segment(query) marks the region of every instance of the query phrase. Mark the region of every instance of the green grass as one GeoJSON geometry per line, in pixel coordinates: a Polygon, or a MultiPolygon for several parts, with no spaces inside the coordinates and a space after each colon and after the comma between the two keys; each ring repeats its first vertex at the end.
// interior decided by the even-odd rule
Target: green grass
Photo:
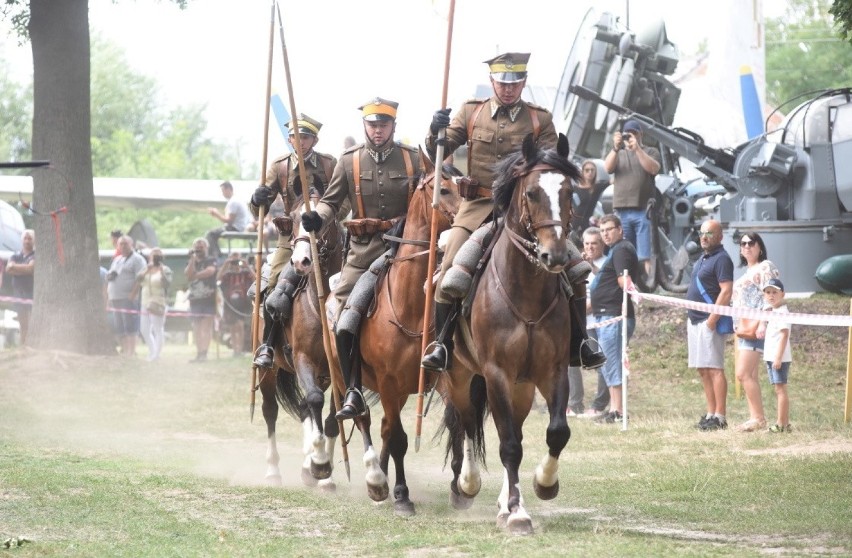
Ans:
{"type": "MultiPolygon", "coordinates": [[[[347,481],[339,449],[335,455],[336,493],[322,492],[300,484],[301,426],[283,415],[277,421],[284,487],[264,486],[266,435],[258,395],[254,423],[248,421],[250,368],[248,358],[232,359],[227,348],[205,365],[187,365],[194,351],[186,345],[168,345],[162,363],[16,350],[0,353],[0,540],[23,536],[30,541],[5,551],[11,556],[412,556],[783,556],[852,554],[852,492],[849,481],[852,464],[852,427],[843,421],[847,330],[794,326],[794,366],[790,385],[792,434],[698,432],[693,426],[703,408],[703,394],[695,372],[686,368],[684,315],[679,311],[642,304],[631,349],[628,429],[572,419],[572,437],[560,460],[560,495],[550,502],[537,501],[531,489],[532,470],[544,454],[546,415],[534,409],[525,428],[522,490],[537,533],[528,537],[512,537],[495,527],[496,501],[502,480],[494,428],[488,424],[488,470],[483,473],[483,488],[471,511],[457,512],[447,502],[450,471],[443,469],[443,444],[432,439],[441,409],[431,409],[425,420],[420,453],[413,451],[413,399],[403,418],[411,442],[406,472],[417,514],[409,518],[396,517],[388,503],[374,504],[366,497],[360,435],[349,446],[351,481],[347,481]]],[[[791,311],[847,313],[849,300],[825,295],[791,303],[791,311]]],[[[732,381],[727,412],[732,425],[748,417],[745,402],[735,397],[732,381]]],[[[762,377],[767,416],[775,414],[774,396],[762,377]]],[[[380,444],[380,409],[375,408],[373,437],[380,444]]],[[[594,376],[586,375],[586,394],[593,391],[594,376]]]]}

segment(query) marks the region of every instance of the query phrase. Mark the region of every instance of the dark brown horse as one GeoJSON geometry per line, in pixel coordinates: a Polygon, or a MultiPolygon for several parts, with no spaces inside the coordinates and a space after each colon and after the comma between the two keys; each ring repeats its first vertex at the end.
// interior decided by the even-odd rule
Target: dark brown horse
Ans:
{"type": "Polygon", "coordinates": [[[578,169],[568,160],[568,140],[560,134],[556,149],[542,150],[537,149],[530,135],[525,139],[522,149],[501,162],[492,191],[496,214],[504,219],[472,303],[470,318],[460,320],[460,327],[455,336],[457,361],[444,377],[445,425],[451,434],[447,445],[454,477],[451,486],[453,504],[460,509],[468,506],[481,487],[477,458],[484,456],[482,437],[485,409],[490,411],[499,436],[499,455],[505,471],[503,487],[498,499],[498,525],[516,533],[531,533],[533,523],[524,508],[519,485],[519,469],[523,455],[523,424],[530,411],[536,387],[546,399],[550,417],[546,432],[548,451],[534,473],[534,491],[539,498],[552,499],[558,494],[558,458],[571,436],[566,417],[570,336],[569,302],[561,272],[569,262],[568,243],[572,213],[571,180],[579,177],[578,169]]]}
{"type": "MultiPolygon", "coordinates": [[[[394,507],[397,513],[405,515],[414,513],[414,505],[410,500],[405,474],[404,459],[408,446],[407,435],[402,425],[400,414],[409,396],[418,393],[418,387],[425,299],[424,284],[432,275],[428,267],[428,253],[435,177],[434,164],[420,152],[426,173],[411,185],[409,205],[401,236],[389,269],[376,290],[375,307],[372,313],[361,322],[359,334],[360,359],[363,386],[379,395],[384,413],[381,431],[383,446],[379,455],[374,449],[370,430],[371,421],[369,412],[354,420],[362,434],[368,494],[373,501],[384,501],[389,496],[388,477],[389,460],[393,457],[396,476],[394,491],[394,507]]],[[[440,202],[436,214],[439,232],[448,229],[461,201],[454,179],[462,174],[456,169],[445,165],[440,188],[440,202]]],[[[340,393],[344,393],[346,386],[339,385],[340,393]]],[[[330,307],[335,297],[329,296],[330,307]]]]}
{"type": "MultiPolygon", "coordinates": [[[[292,313],[284,328],[282,338],[274,341],[276,374],[269,370],[262,370],[259,385],[263,398],[262,409],[268,432],[266,479],[271,483],[280,484],[279,456],[275,432],[279,404],[290,415],[302,422],[304,434],[303,448],[304,458],[301,476],[306,485],[332,489],[333,450],[339,432],[333,401],[326,419],[322,419],[325,392],[330,385],[330,371],[323,345],[322,328],[319,313],[319,302],[315,277],[311,274],[303,275],[292,301],[292,313]]],[[[327,228],[317,241],[325,294],[329,291],[328,281],[330,276],[340,271],[342,252],[341,230],[337,225],[327,228]]],[[[305,248],[310,254],[310,244],[296,239],[291,263],[299,261],[305,248]]],[[[301,203],[290,213],[294,221],[294,229],[299,226],[301,203]]]]}

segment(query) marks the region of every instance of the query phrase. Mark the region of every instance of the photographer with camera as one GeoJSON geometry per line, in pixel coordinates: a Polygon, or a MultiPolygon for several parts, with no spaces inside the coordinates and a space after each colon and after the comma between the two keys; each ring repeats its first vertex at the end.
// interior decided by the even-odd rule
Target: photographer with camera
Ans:
{"type": "Polygon", "coordinates": [[[650,221],[646,215],[647,202],[656,194],[655,176],[661,169],[661,156],[657,149],[644,146],[642,140],[643,135],[640,123],[635,120],[627,120],[620,131],[613,133],[613,147],[604,160],[604,169],[612,176],[613,190],[613,211],[621,220],[624,238],[635,246],[640,263],[643,262],[645,273],[650,273],[651,239],[650,221]]]}
{"type": "Polygon", "coordinates": [[[164,344],[164,328],[167,305],[167,292],[172,279],[172,271],[164,262],[164,256],[162,251],[158,246],[150,249],[148,265],[137,276],[137,280],[141,293],[141,309],[140,324],[142,336],[148,349],[148,362],[158,360],[164,344]]]}
{"type": "Polygon", "coordinates": [[[197,351],[197,355],[190,363],[206,362],[209,345],[212,338],[214,317],[216,313],[216,259],[208,256],[209,245],[206,239],[199,237],[194,240],[188,263],[185,269],[185,275],[189,283],[189,296],[191,319],[193,326],[193,334],[197,351]]]}
{"type": "Polygon", "coordinates": [[[136,338],[139,333],[139,308],[137,276],[146,268],[146,259],[134,250],[134,241],[129,235],[122,235],[116,243],[121,255],[114,257],[107,275],[107,292],[109,308],[112,312],[112,320],[114,331],[119,338],[121,354],[127,357],[131,357],[135,355],[136,338]]]}
{"type": "Polygon", "coordinates": [[[245,344],[250,323],[249,319],[252,311],[252,301],[246,292],[254,280],[255,273],[243,258],[237,253],[233,251],[225,261],[218,273],[218,282],[224,299],[222,321],[228,328],[230,335],[230,343],[234,357],[241,357],[246,349],[245,344]]]}

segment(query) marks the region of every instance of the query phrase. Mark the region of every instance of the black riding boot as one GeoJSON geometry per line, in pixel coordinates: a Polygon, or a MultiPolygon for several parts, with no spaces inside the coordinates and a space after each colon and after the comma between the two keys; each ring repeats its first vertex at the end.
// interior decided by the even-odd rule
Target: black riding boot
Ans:
{"type": "Polygon", "coordinates": [[[264,318],[264,330],[266,333],[263,344],[258,347],[253,362],[254,365],[260,368],[269,368],[273,366],[274,351],[272,345],[272,341],[277,337],[280,326],[278,322],[274,320],[265,307],[265,305],[262,305],[264,318]]]}
{"type": "Polygon", "coordinates": [[[431,351],[424,356],[421,363],[422,367],[426,369],[440,371],[452,369],[452,359],[454,347],[453,335],[455,330],[457,314],[457,303],[443,303],[437,302],[435,308],[435,325],[437,333],[436,340],[433,344],[431,351]]]}
{"type": "Polygon", "coordinates": [[[597,369],[604,365],[606,361],[605,355],[600,351],[594,349],[587,334],[586,323],[586,298],[574,295],[571,299],[571,329],[570,366],[580,366],[587,369],[597,369]]]}
{"type": "Polygon", "coordinates": [[[339,362],[344,381],[348,387],[342,408],[336,413],[336,419],[341,420],[352,419],[363,415],[366,411],[366,404],[361,391],[361,373],[360,366],[352,366],[354,359],[355,336],[348,332],[338,332],[335,336],[339,362]]]}

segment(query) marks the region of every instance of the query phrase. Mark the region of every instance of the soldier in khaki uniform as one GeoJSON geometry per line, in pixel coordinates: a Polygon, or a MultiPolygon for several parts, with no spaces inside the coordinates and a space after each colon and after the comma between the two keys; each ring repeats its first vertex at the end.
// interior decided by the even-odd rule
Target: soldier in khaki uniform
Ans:
{"type": "MultiPolygon", "coordinates": [[[[457,304],[441,288],[441,282],[455,255],[474,230],[491,218],[493,207],[490,190],[495,177],[494,167],[506,156],[520,149],[526,135],[532,133],[539,149],[555,148],[557,136],[550,111],[521,99],[521,95],[526,82],[529,53],[505,53],[484,62],[489,66],[491,83],[494,93],[489,99],[475,99],[466,101],[451,123],[449,117],[450,109],[441,109],[434,115],[426,141],[427,148],[434,157],[438,132],[442,128],[446,128],[446,156],[450,155],[463,144],[468,145],[468,170],[474,192],[466,196],[454,220],[452,230],[442,261],[442,268],[435,294],[437,339],[431,351],[423,357],[422,367],[433,370],[443,370],[451,368],[457,304]]],[[[588,345],[582,342],[585,335],[585,297],[585,281],[575,286],[574,313],[581,312],[574,321],[577,325],[571,329],[582,336],[575,342],[572,338],[572,355],[578,354],[582,346],[587,354],[583,362],[589,365],[604,358],[601,353],[594,353],[588,345]]]]}
{"type": "MultiPolygon", "coordinates": [[[[338,316],[358,279],[387,248],[381,236],[397,221],[407,213],[410,181],[422,171],[418,149],[393,141],[398,103],[377,97],[358,109],[362,111],[366,142],[345,150],[335,168],[331,183],[314,211],[304,214],[302,218],[303,229],[307,232],[318,232],[332,221],[342,205],[348,201],[353,209],[352,218],[345,223],[350,237],[350,244],[339,282],[334,291],[338,304],[338,316]]],[[[353,418],[365,413],[366,407],[361,391],[360,367],[352,368],[352,353],[357,346],[355,335],[341,331],[336,333],[336,341],[341,370],[348,387],[343,407],[337,414],[338,419],[353,418]]]]}
{"type": "MultiPolygon", "coordinates": [[[[295,131],[291,130],[288,139],[295,151],[277,158],[267,170],[265,184],[258,187],[252,196],[249,208],[256,219],[259,214],[259,207],[263,206],[267,214],[270,205],[279,194],[283,200],[285,214],[283,224],[279,229],[278,243],[271,262],[271,271],[267,290],[267,294],[276,288],[281,271],[289,261],[291,256],[292,222],[289,216],[302,197],[302,186],[294,181],[300,176],[299,163],[304,160],[309,187],[316,185],[322,190],[318,193],[322,196],[330,181],[337,161],[335,157],[314,150],[322,124],[306,115],[300,114],[296,122],[302,145],[296,145],[295,131]]],[[[277,333],[273,328],[273,318],[264,306],[264,343],[259,347],[254,363],[260,367],[271,367],[273,358],[273,349],[269,343],[277,333]]],[[[279,222],[276,218],[276,227],[279,222]]]]}

